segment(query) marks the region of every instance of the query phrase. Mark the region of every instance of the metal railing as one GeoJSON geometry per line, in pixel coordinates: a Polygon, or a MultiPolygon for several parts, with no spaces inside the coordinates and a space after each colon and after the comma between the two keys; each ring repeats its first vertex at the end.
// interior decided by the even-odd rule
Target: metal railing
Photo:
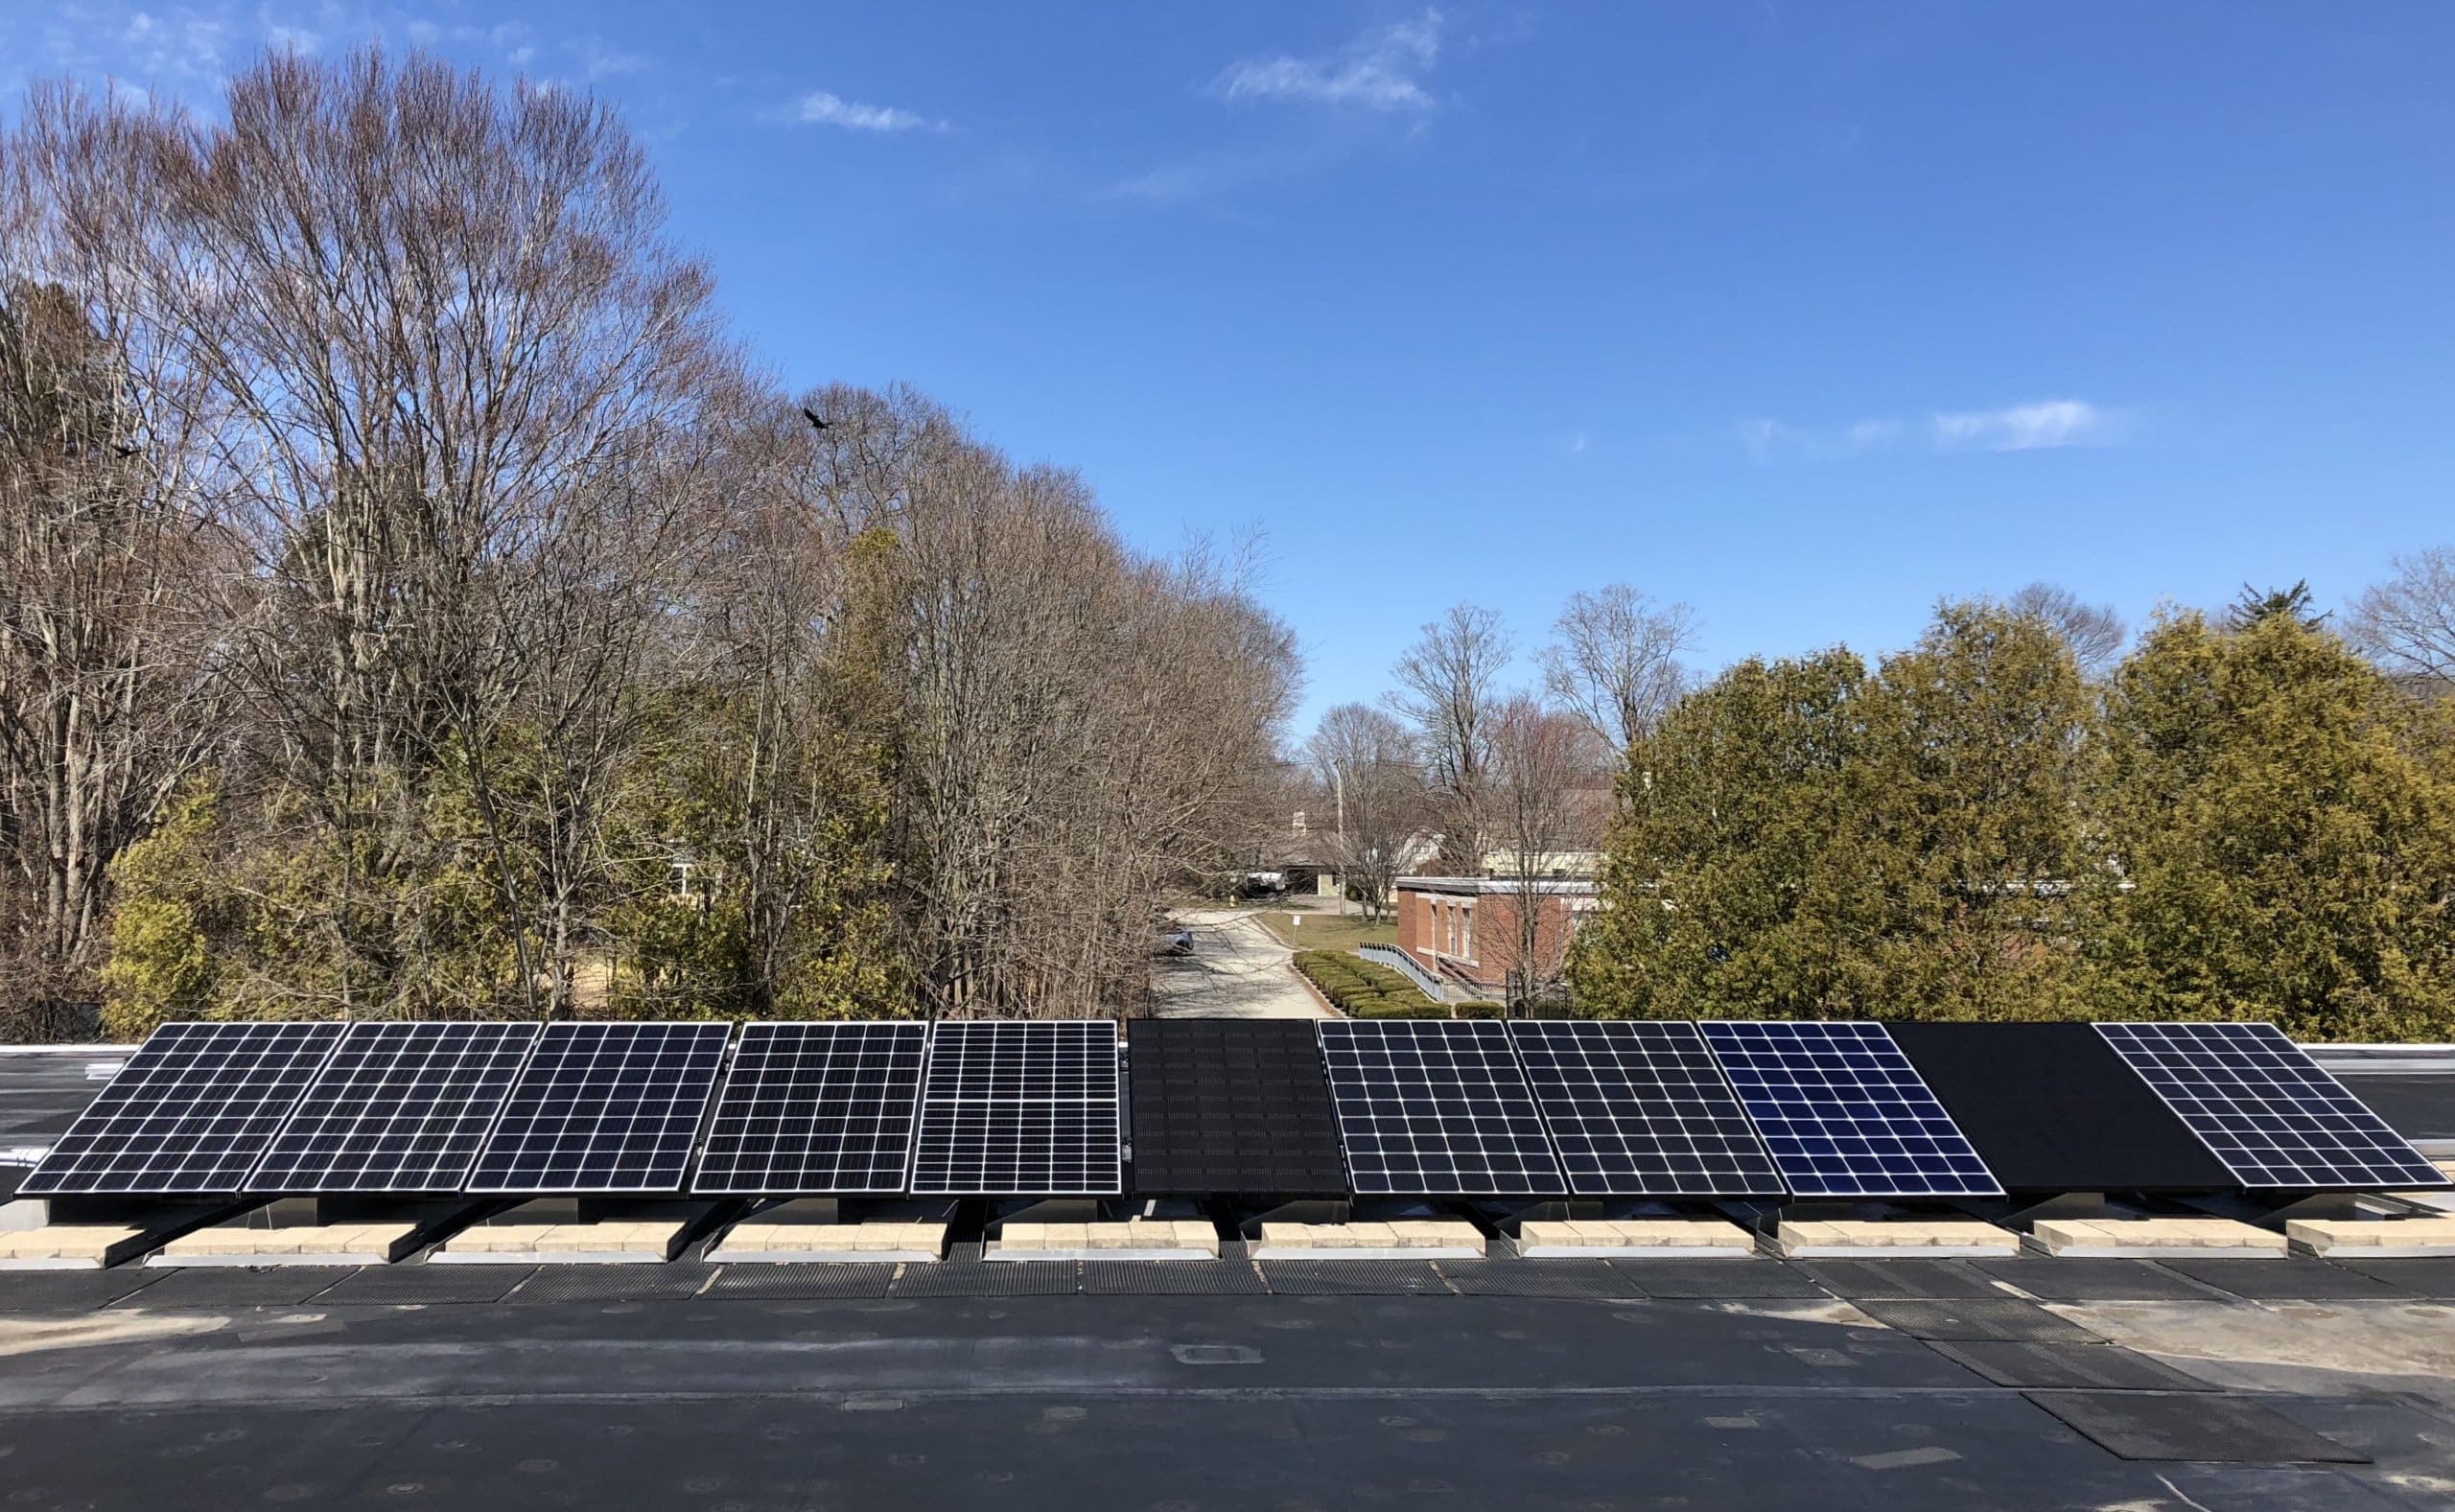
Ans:
{"type": "Polygon", "coordinates": [[[1409,977],[1421,991],[1438,1003],[1452,1000],[1448,986],[1434,976],[1405,951],[1394,946],[1377,943],[1367,943],[1356,946],[1356,953],[1369,961],[1396,968],[1409,977]]]}

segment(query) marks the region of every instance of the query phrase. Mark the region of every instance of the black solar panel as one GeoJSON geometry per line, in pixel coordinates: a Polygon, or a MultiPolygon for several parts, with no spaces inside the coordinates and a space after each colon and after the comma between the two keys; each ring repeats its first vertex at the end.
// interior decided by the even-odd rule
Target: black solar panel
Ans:
{"type": "Polygon", "coordinates": [[[1531,1088],[1574,1191],[1582,1195],[1685,1197],[1780,1197],[1786,1192],[1773,1162],[1695,1025],[1691,1023],[1616,1020],[1527,1020],[1508,1025],[1531,1088]]]}
{"type": "Polygon", "coordinates": [[[147,1040],[17,1189],[20,1196],[105,1193],[152,1194],[237,1192],[341,1035],[340,1023],[182,1023],[166,1024],[147,1040]]]}
{"type": "Polygon", "coordinates": [[[940,1022],[933,1027],[910,1188],[917,1195],[987,1196],[1117,1195],[1122,1186],[1117,1045],[1114,1023],[1103,1021],[940,1022]]]}
{"type": "Polygon", "coordinates": [[[2239,1184],[2089,1023],[1928,1022],[1889,1024],[1888,1031],[1996,1176],[2014,1192],[2201,1192],[2230,1189],[2239,1184]]]}
{"type": "Polygon", "coordinates": [[[1495,1021],[1331,1021],[1318,1027],[1352,1190],[1364,1194],[1453,1195],[1553,1195],[1567,1192],[1565,1181],[1504,1026],[1495,1021]]]}
{"type": "Polygon", "coordinates": [[[353,1023],[247,1181],[247,1190],[265,1192],[454,1192],[461,1186],[537,1035],[537,1025],[525,1023],[362,1022],[353,1023]]]}
{"type": "Polygon", "coordinates": [[[1720,1021],[1698,1026],[1793,1194],[1805,1198],[2000,1196],[1999,1184],[1880,1023],[1864,1022],[1720,1021]]]}
{"type": "Polygon", "coordinates": [[[547,1025],[494,1132],[480,1153],[465,1190],[479,1194],[662,1193],[680,1190],[697,1131],[713,1090],[732,1026],[728,1023],[558,1022],[547,1025]]]}
{"type": "Polygon", "coordinates": [[[745,1027],[703,1148],[692,1190],[706,1194],[760,1195],[899,1193],[905,1189],[928,1027],[920,1022],[752,1023],[745,1027]]]}
{"type": "Polygon", "coordinates": [[[2195,1023],[2103,1023],[2094,1027],[2244,1187],[2299,1190],[2379,1190],[2443,1187],[2449,1183],[2437,1168],[2272,1024],[2195,1023]]]}
{"type": "Polygon", "coordinates": [[[1128,1034],[1133,1139],[1132,1190],[1138,1195],[1277,1194],[1292,1196],[1342,1194],[1347,1189],[1335,1122],[1314,1029],[1303,1020],[1153,1019],[1133,1023],[1128,1034]]]}

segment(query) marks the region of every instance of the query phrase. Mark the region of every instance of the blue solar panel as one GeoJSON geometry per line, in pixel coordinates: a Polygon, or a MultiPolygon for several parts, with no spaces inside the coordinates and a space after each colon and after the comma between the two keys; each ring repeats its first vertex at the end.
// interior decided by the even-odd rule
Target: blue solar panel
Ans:
{"type": "Polygon", "coordinates": [[[1801,1198],[1931,1198],[2002,1195],[2002,1188],[1881,1024],[1868,1022],[1719,1021],[1698,1025],[1792,1193],[1801,1198]]]}

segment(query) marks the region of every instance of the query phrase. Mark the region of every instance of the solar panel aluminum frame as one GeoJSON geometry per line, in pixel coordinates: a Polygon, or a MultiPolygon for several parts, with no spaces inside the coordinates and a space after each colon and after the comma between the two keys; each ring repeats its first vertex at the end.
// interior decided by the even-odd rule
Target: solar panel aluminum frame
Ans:
{"type": "MultiPolygon", "coordinates": [[[[730,1069],[706,1125],[690,1188],[693,1195],[747,1197],[897,1196],[908,1190],[920,1128],[920,1097],[926,1079],[931,1026],[919,1020],[780,1022],[745,1024],[733,1052],[730,1069]],[[717,1149],[737,1089],[763,1097],[767,1085],[791,1082],[788,1076],[765,1081],[763,1055],[760,1063],[762,1082],[755,1090],[744,1079],[744,1059],[753,1055],[755,1040],[811,1037],[824,1030],[831,1039],[850,1034],[854,1037],[915,1040],[909,1091],[899,1098],[891,1094],[883,1102],[904,1108],[901,1149],[891,1183],[811,1182],[807,1180],[777,1182],[774,1163],[762,1169],[770,1175],[754,1181],[741,1175],[710,1179],[710,1160],[723,1158],[717,1149]]],[[[747,1162],[730,1162],[737,1174],[749,1171],[747,1162]]],[[[819,1142],[813,1131],[809,1144],[819,1142]]]]}
{"type": "MultiPolygon", "coordinates": [[[[495,1121],[461,1191],[469,1195],[523,1198],[556,1196],[678,1196],[688,1192],[690,1173],[730,1049],[735,1026],[729,1021],[558,1021],[545,1025],[519,1078],[495,1121]],[[574,1034],[593,1030],[607,1031],[684,1030],[693,1032],[693,1039],[703,1041],[710,1031],[717,1035],[713,1062],[705,1071],[705,1083],[682,1138],[681,1161],[672,1180],[524,1182],[484,1179],[482,1175],[513,1117],[530,1078],[536,1074],[555,1033],[574,1034]]],[[[693,1044],[684,1054],[705,1054],[703,1045],[693,1044]]],[[[675,1121],[679,1124],[681,1104],[677,1103],[675,1121]]]]}
{"type": "MultiPolygon", "coordinates": [[[[1944,1200],[2005,1197],[2002,1185],[1881,1022],[1862,1020],[1699,1020],[1697,1028],[1724,1072],[1794,1198],[1803,1200],[1944,1200]],[[1715,1032],[1727,1030],[1729,1039],[1748,1038],[1783,1029],[1813,1032],[1802,1037],[1834,1044],[1844,1035],[1873,1047],[1874,1058],[1897,1060],[1888,1087],[1913,1087],[1914,1094],[1897,1094],[1923,1121],[1917,1134],[1893,1129],[1809,1134],[1766,1128],[1771,1105],[1763,1111],[1749,1096],[1749,1082],[1741,1073],[1757,1076],[1756,1067],[1734,1067],[1730,1056],[1763,1053],[1736,1043],[1726,1052],[1715,1032]],[[1950,1186],[1938,1180],[1924,1184],[1858,1180],[1846,1185],[1816,1170],[1811,1161],[1854,1158],[1848,1153],[1828,1157],[1810,1148],[1785,1153],[1792,1140],[1835,1139],[1938,1140],[1948,1134],[1966,1153],[1965,1160],[1985,1177],[1982,1184],[1967,1178],[1950,1186]],[[1931,1115],[1913,1106],[1923,1101],[1931,1115]]],[[[1906,1151],[1899,1157],[1871,1152],[1862,1157],[1877,1162],[1916,1162],[1921,1152],[1906,1151]]],[[[1945,1162],[1963,1160],[1959,1154],[1937,1154],[1945,1162]]]]}
{"type": "MultiPolygon", "coordinates": [[[[1697,1026],[1689,1021],[1613,1019],[1511,1020],[1508,1031],[1570,1188],[1577,1196],[1692,1199],[1784,1198],[1790,1194],[1772,1156],[1697,1026]],[[1565,1133],[1562,1126],[1572,1118],[1582,1124],[1594,1116],[1574,1107],[1579,1096],[1564,1066],[1546,1059],[1564,1056],[1567,1043],[1591,1063],[1598,1048],[1607,1053],[1612,1070],[1625,1070],[1631,1052],[1656,1085],[1645,1088],[1631,1077],[1627,1094],[1606,1112],[1614,1133],[1629,1146],[1656,1143],[1658,1152],[1584,1148],[1608,1144],[1580,1128],[1565,1133]],[[1736,1128],[1699,1131],[1666,1102],[1675,1096],[1660,1060],[1667,1054],[1699,1089],[1686,1100],[1727,1105],[1716,1117],[1736,1128]],[[1618,1175],[1600,1168],[1620,1159],[1654,1165],[1665,1174],[1656,1179],[1636,1171],[1618,1175]],[[1691,1144],[1684,1159],[1656,1129],[1665,1124],[1691,1144]],[[1630,1141],[1621,1129],[1630,1117],[1644,1123],[1644,1137],[1630,1141]],[[1704,1151],[1699,1145],[1742,1142],[1748,1148],[1704,1151]],[[1672,1174],[1685,1163],[1694,1173],[1672,1174]],[[1589,1159],[1598,1170],[1579,1169],[1589,1159]]],[[[1601,1080],[1596,1079],[1593,1099],[1605,1104],[1601,1080]]]]}
{"type": "Polygon", "coordinates": [[[2125,1064],[2146,1083],[2185,1126],[2247,1191],[2287,1193],[2446,1190],[2455,1182],[2373,1109],[2273,1024],[2262,1022],[2215,1022],[2102,1021],[2093,1026],[2125,1064]],[[2377,1177],[2291,1181],[2261,1178],[2259,1171],[2234,1159],[2152,1075],[2124,1052],[2123,1037],[2109,1031],[2198,1031],[2210,1030],[2245,1031],[2247,1039],[2262,1041],[2258,1047],[2270,1054],[2283,1053],[2297,1062],[2296,1072],[2350,1105],[2376,1128],[2368,1135],[2375,1151],[2373,1165],[2402,1165],[2401,1173],[2377,1177]]]}
{"type": "MultiPolygon", "coordinates": [[[[541,1036],[539,1024],[523,1022],[450,1022],[408,1020],[372,1020],[352,1022],[249,1174],[246,1191],[272,1194],[403,1194],[457,1192],[474,1169],[541,1036]],[[492,1058],[509,1052],[508,1065],[481,1067],[469,1113],[456,1115],[430,1112],[410,1140],[466,1140],[466,1153],[449,1173],[431,1161],[432,1179],[411,1182],[318,1179],[297,1174],[310,1160],[285,1157],[284,1144],[301,1137],[300,1128],[328,1085],[353,1077],[358,1067],[356,1042],[400,1038],[413,1041],[426,1035],[448,1041],[454,1031],[464,1032],[470,1041],[503,1040],[503,1047],[475,1052],[492,1058]],[[470,1132],[427,1133],[438,1115],[458,1122],[479,1119],[479,1126],[470,1132]],[[272,1176],[278,1162],[292,1175],[272,1176]]],[[[387,1084],[389,1070],[410,1047],[406,1046],[375,1068],[374,1084],[353,1089],[361,1098],[390,1096],[398,1100],[436,1082],[448,1092],[453,1066],[439,1067],[430,1058],[420,1070],[443,1070],[443,1077],[413,1078],[406,1088],[387,1084]]],[[[403,1137],[380,1130],[369,1137],[361,1123],[342,1130],[315,1136],[321,1139],[373,1138],[388,1141],[403,1137]]],[[[398,1102],[382,1115],[386,1126],[397,1116],[398,1102]]],[[[339,1165],[338,1157],[321,1165],[328,1173],[339,1165]]],[[[405,1158],[393,1158],[395,1170],[409,1164],[405,1158]]]]}
{"type": "MultiPolygon", "coordinates": [[[[916,1197],[1119,1197],[1124,1192],[1124,1072],[1115,1022],[1109,1020],[934,1020],[917,1107],[907,1192],[916,1197]],[[1080,1124],[1091,1134],[1090,1158],[1078,1163],[1089,1179],[1080,1182],[1021,1183],[1005,1186],[961,1179],[969,1168],[986,1173],[993,1162],[985,1155],[967,1169],[949,1155],[943,1180],[933,1171],[932,1143],[942,1133],[949,1144],[963,1138],[966,1124],[1004,1109],[1026,1113],[1036,1104],[1055,1111],[1081,1108],[1080,1124]],[[971,1036],[1030,1038],[1033,1031],[1085,1030],[1105,1048],[1105,1094],[1077,1098],[967,1093],[960,1084],[932,1096],[943,1071],[959,1078],[969,1071],[961,1057],[949,1062],[946,1041],[971,1036]],[[1105,1109],[1105,1142],[1098,1140],[1105,1109]]],[[[1096,1080],[1103,1061],[1094,1050],[1088,1069],[1096,1080]]],[[[1053,1063],[1052,1077],[1062,1077],[1067,1067],[1053,1063]]],[[[1058,1161],[1053,1151],[1044,1163],[1053,1173],[1058,1161]]]]}
{"type": "Polygon", "coordinates": [[[344,1026],[335,1021],[181,1021],[159,1026],[15,1190],[18,1197],[159,1196],[235,1195],[245,1190],[246,1179],[340,1042],[344,1026]],[[185,1085],[193,1092],[229,1083],[236,1061],[226,1060],[192,1083],[178,1058],[236,1057],[251,1040],[260,1044],[235,1080],[240,1087],[263,1086],[266,1092],[244,1106],[228,1095],[203,1105],[203,1128],[186,1128],[200,1118],[191,1098],[188,1112],[178,1113],[167,1095],[185,1085]],[[124,1151],[140,1140],[165,1150],[183,1147],[190,1154],[165,1162],[149,1158],[116,1180],[123,1160],[117,1156],[95,1163],[95,1152],[107,1141],[124,1151]],[[112,1130],[109,1125],[131,1122],[128,1105],[157,1091],[153,1112],[140,1115],[134,1123],[171,1123],[168,1128],[112,1130]],[[285,1042],[295,1042],[285,1062],[252,1081],[247,1074],[272,1060],[269,1049],[285,1042]],[[201,1165],[193,1156],[210,1138],[222,1152],[201,1165]]]}

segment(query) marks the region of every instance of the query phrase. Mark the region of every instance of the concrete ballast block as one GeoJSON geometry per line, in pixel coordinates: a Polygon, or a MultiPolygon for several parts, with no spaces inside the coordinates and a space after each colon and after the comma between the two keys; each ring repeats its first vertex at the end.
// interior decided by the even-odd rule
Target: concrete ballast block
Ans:
{"type": "Polygon", "coordinates": [[[927,1263],[936,1261],[944,1247],[946,1224],[938,1222],[878,1221],[845,1223],[770,1222],[749,1221],[733,1226],[710,1252],[711,1261],[740,1263],[927,1263]]]}
{"type": "Polygon", "coordinates": [[[1006,1222],[984,1251],[984,1259],[1016,1261],[1102,1258],[1131,1258],[1175,1260],[1216,1260],[1219,1250],[1215,1228],[1206,1221],[1134,1218],[1127,1221],[1079,1223],[1006,1222]]]}
{"type": "Polygon", "coordinates": [[[199,1230],[169,1243],[147,1263],[158,1267],[204,1265],[254,1266],[386,1264],[414,1248],[418,1233],[415,1223],[357,1223],[264,1227],[233,1222],[199,1230]]]}
{"type": "Polygon", "coordinates": [[[92,1224],[49,1224],[35,1228],[0,1232],[0,1268],[24,1269],[98,1268],[127,1257],[145,1244],[149,1230],[129,1226],[92,1224]]]}
{"type": "Polygon", "coordinates": [[[1775,1238],[1780,1252],[1788,1258],[1850,1258],[1895,1255],[1929,1257],[1984,1257],[2016,1255],[2022,1247],[2019,1234],[1975,1220],[1937,1221],[1782,1221],[1775,1238]]]}
{"type": "Polygon", "coordinates": [[[1718,1219],[1535,1221],[1521,1224],[1517,1239],[1518,1252],[1531,1259],[1579,1256],[1673,1256],[1682,1258],[1744,1257],[1755,1252],[1755,1238],[1740,1225],[1718,1219]]]}
{"type": "Polygon", "coordinates": [[[2286,1225],[2286,1239],[2293,1246],[2320,1255],[2331,1255],[2349,1259],[2419,1257],[2455,1255],[2455,1218],[2394,1218],[2364,1220],[2289,1220],[2286,1225]]]}
{"type": "Polygon", "coordinates": [[[689,1225],[680,1221],[654,1221],[524,1224],[478,1224],[454,1236],[430,1258],[436,1263],[486,1264],[491,1263],[588,1264],[656,1263],[671,1258],[689,1225]]]}
{"type": "Polygon", "coordinates": [[[2288,1252],[2285,1235],[2238,1221],[2209,1217],[2154,1217],[2146,1218],[2044,1219],[2034,1223],[2027,1246],[2052,1256],[2075,1258],[2175,1258],[2214,1256],[2237,1258],[2276,1257],[2288,1252]]]}
{"type": "Polygon", "coordinates": [[[1485,1254],[1485,1243],[1480,1229],[1462,1221],[1414,1221],[1339,1224],[1263,1224],[1253,1254],[1258,1259],[1311,1258],[1400,1258],[1404,1259],[1480,1258],[1485,1254]]]}

